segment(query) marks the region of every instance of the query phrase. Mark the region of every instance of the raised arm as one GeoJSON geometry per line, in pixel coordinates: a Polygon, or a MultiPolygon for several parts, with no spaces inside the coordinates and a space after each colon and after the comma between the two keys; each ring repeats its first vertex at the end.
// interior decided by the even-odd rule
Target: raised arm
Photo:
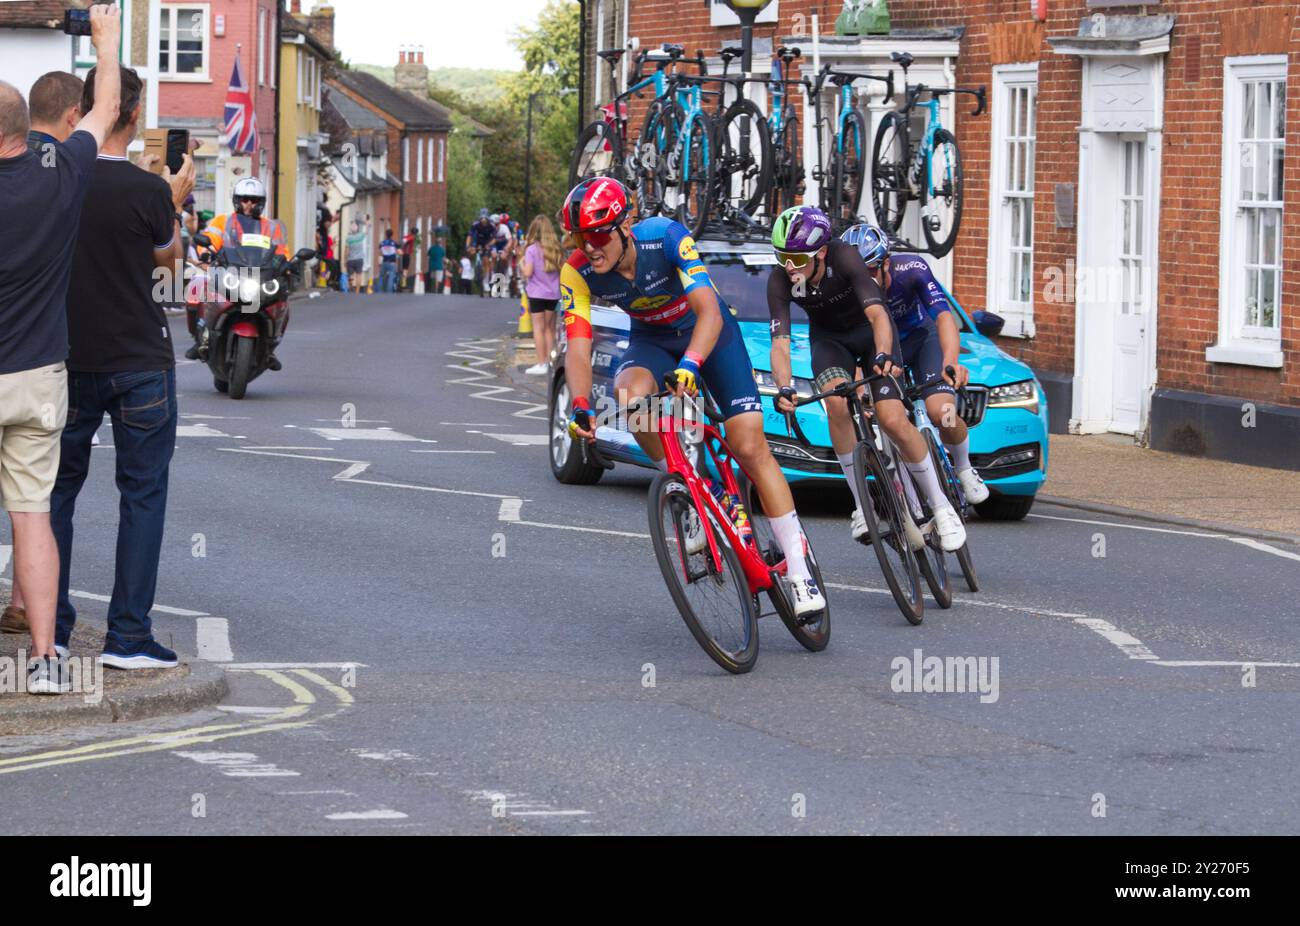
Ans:
{"type": "Polygon", "coordinates": [[[97,56],[95,69],[94,106],[78,123],[76,130],[91,133],[100,149],[111,132],[120,114],[121,78],[119,52],[121,33],[121,10],[117,5],[97,4],[89,8],[92,33],[91,40],[97,56]]]}

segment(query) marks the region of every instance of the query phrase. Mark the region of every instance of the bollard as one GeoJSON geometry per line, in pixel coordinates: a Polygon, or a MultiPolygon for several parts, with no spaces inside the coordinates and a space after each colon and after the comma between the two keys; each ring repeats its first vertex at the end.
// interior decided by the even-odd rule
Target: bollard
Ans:
{"type": "Polygon", "coordinates": [[[526,293],[520,297],[521,311],[517,333],[520,335],[532,335],[532,329],[531,314],[528,309],[528,302],[526,293]]]}

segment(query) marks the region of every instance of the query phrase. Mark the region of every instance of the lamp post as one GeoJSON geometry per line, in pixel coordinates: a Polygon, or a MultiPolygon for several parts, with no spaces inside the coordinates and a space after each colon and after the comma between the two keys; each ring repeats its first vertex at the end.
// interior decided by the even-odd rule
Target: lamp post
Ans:
{"type": "MultiPolygon", "coordinates": [[[[748,77],[752,69],[753,28],[758,15],[772,0],[725,0],[728,7],[736,14],[740,21],[742,54],[741,70],[744,77],[748,77]]],[[[739,123],[739,152],[742,162],[748,159],[750,144],[750,129],[748,120],[742,119],[739,123]]],[[[744,97],[744,85],[738,87],[740,96],[744,97]]]]}
{"type": "MultiPolygon", "coordinates": [[[[533,108],[535,99],[547,91],[539,90],[530,94],[528,98],[526,125],[526,147],[523,210],[523,218],[525,222],[530,221],[531,193],[531,161],[533,108]]],[[[561,98],[580,92],[574,88],[562,88],[556,95],[561,98]]]]}

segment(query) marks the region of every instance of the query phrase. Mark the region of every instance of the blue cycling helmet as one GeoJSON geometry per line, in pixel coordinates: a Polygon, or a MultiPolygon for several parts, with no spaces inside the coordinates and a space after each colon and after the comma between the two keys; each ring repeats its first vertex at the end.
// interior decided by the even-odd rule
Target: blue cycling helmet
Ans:
{"type": "Polygon", "coordinates": [[[889,241],[885,233],[874,225],[860,224],[849,228],[841,236],[841,240],[855,247],[868,267],[874,268],[882,264],[889,255],[889,241]]]}

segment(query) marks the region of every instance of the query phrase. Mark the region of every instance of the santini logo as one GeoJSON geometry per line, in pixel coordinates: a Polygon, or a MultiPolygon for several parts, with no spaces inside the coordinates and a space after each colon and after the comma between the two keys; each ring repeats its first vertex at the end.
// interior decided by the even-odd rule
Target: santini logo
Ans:
{"type": "Polygon", "coordinates": [[[920,648],[914,650],[911,658],[900,656],[893,658],[890,666],[894,673],[891,679],[891,689],[897,693],[916,693],[925,692],[954,693],[979,692],[981,703],[996,703],[999,698],[999,657],[940,657],[936,656],[924,657],[920,648]]]}
{"type": "Polygon", "coordinates": [[[55,897],[131,897],[134,906],[148,906],[151,901],[151,863],[81,863],[78,856],[73,856],[68,864],[59,863],[52,866],[50,872],[53,877],[50,887],[51,895],[55,897]]]}

